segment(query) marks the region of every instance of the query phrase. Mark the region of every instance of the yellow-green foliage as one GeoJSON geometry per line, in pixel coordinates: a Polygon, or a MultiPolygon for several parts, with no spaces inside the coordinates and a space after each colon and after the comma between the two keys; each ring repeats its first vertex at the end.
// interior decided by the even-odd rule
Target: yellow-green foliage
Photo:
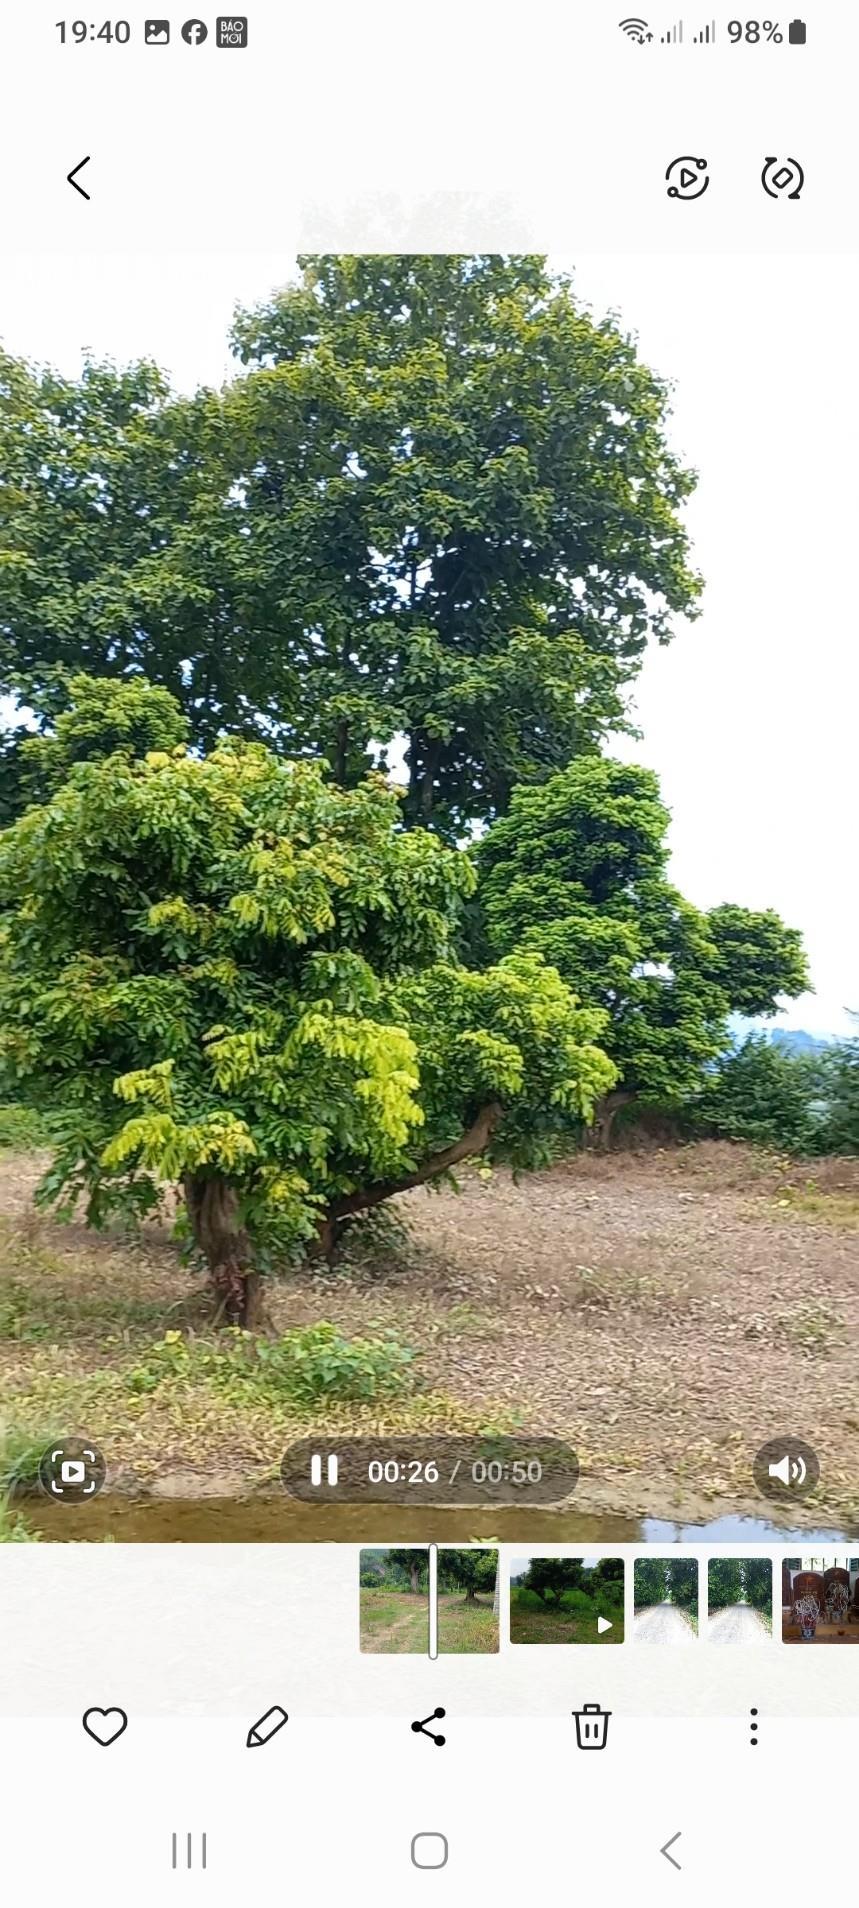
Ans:
{"type": "Polygon", "coordinates": [[[237,1189],[250,1235],[281,1250],[298,1250],[315,1229],[321,1210],[373,1182],[402,1178],[461,1135],[490,1101],[505,1108],[492,1149],[527,1164],[545,1157],[613,1081],[613,1069],[598,1045],[603,1015],[580,1009],[564,982],[535,952],[476,973],[459,965],[453,951],[462,905],[475,888],[471,858],[424,831],[402,829],[397,797],[379,775],[348,792],[332,785],[319,764],[282,762],[260,744],[224,743],[205,758],[177,747],[76,762],[47,806],[29,809],[0,839],[0,902],[7,923],[0,953],[0,1064],[17,1099],[61,1109],[56,1159],[44,1183],[44,1197],[85,1191],[94,1223],[119,1202],[146,1211],[164,1185],[190,1176],[223,1176],[237,1189]]]}

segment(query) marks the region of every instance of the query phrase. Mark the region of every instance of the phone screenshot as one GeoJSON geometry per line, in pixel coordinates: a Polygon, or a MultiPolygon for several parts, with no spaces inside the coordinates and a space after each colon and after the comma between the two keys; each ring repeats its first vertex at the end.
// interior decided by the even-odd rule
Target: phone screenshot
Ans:
{"type": "Polygon", "coordinates": [[[405,1898],[469,1908],[477,1898],[762,1904],[850,1891],[859,1685],[859,1277],[859,886],[856,875],[859,642],[854,584],[859,416],[855,107],[859,20],[848,0],[809,0],[803,17],[612,9],[602,0],[293,6],[250,0],[247,15],[73,17],[36,0],[5,24],[0,271],[0,1787],[8,1900],[35,1906],[405,1898]]]}

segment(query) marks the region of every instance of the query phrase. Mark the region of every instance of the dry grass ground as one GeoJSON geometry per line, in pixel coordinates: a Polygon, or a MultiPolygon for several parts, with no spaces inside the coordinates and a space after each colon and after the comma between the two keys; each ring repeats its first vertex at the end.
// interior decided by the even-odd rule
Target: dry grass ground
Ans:
{"type": "Polygon", "coordinates": [[[429,1630],[427,1593],[417,1594],[385,1587],[367,1588],[362,1586],[360,1594],[360,1632],[362,1652],[392,1654],[427,1653],[429,1630]]]}
{"type": "Polygon", "coordinates": [[[810,1524],[859,1517],[859,1161],[782,1162],[724,1143],[684,1148],[583,1158],[516,1184],[507,1174],[467,1177],[460,1194],[415,1192],[398,1203],[408,1232],[335,1270],[288,1278],[273,1288],[268,1308],[276,1329],[328,1319],[349,1335],[392,1329],[419,1352],[419,1392],[384,1408],[342,1406],[314,1417],[177,1376],[136,1391],[131,1377],[166,1330],[207,1334],[205,1303],[166,1235],[151,1229],[138,1244],[96,1237],[34,1217],[30,1201],[39,1166],[31,1157],[0,1157],[0,1417],[38,1433],[82,1427],[109,1448],[129,1487],[171,1475],[253,1483],[272,1474],[285,1444],[326,1422],[331,1430],[474,1430],[488,1424],[561,1435],[577,1448],[583,1466],[576,1507],[693,1520],[725,1510],[767,1511],[751,1485],[750,1459],[763,1441],[788,1431],[811,1442],[821,1457],[822,1487],[801,1512],[810,1524]]]}

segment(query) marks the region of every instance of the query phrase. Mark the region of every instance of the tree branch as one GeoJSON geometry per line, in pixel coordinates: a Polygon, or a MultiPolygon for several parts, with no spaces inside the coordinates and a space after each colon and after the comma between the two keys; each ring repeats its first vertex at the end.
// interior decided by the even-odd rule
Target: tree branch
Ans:
{"type": "Polygon", "coordinates": [[[414,1188],[443,1173],[465,1159],[483,1153],[503,1115],[504,1109],[500,1103],[493,1101],[484,1106],[470,1127],[456,1142],[427,1158],[415,1171],[399,1179],[376,1182],[337,1199],[328,1210],[325,1223],[335,1222],[354,1213],[370,1208],[399,1193],[414,1188]]]}

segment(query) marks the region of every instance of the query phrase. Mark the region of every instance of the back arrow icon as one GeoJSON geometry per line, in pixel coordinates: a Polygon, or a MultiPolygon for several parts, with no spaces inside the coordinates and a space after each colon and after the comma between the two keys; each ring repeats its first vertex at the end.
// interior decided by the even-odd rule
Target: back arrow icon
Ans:
{"type": "Polygon", "coordinates": [[[681,1864],[668,1852],[679,1838],[682,1832],[678,1831],[661,1847],[660,1852],[676,1869],[681,1870],[681,1864]]]}
{"type": "Polygon", "coordinates": [[[67,176],[67,182],[72,185],[77,192],[87,200],[90,200],[91,196],[78,181],[76,175],[84,166],[88,164],[91,156],[87,154],[70,172],[67,176]]]}

